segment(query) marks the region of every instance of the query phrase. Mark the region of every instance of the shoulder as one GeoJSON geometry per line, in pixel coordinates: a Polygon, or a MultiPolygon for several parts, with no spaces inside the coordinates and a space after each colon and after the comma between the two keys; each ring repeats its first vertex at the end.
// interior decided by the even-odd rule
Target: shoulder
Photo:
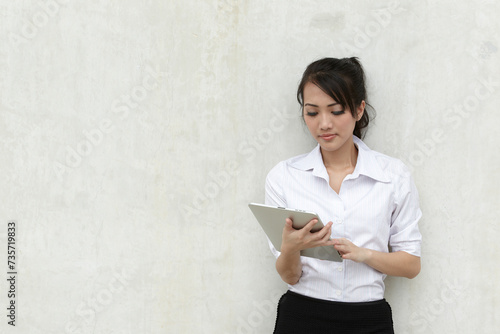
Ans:
{"type": "Polygon", "coordinates": [[[285,206],[287,202],[286,197],[286,189],[287,180],[289,180],[290,170],[295,163],[301,159],[304,155],[299,155],[279,162],[268,172],[265,183],[265,189],[266,197],[265,202],[270,205],[285,206]]]}
{"type": "Polygon", "coordinates": [[[301,166],[304,162],[306,162],[308,157],[310,153],[306,153],[304,154],[298,155],[279,162],[268,172],[267,178],[276,178],[284,175],[288,170],[293,169],[302,169],[301,166]]]}
{"type": "Polygon", "coordinates": [[[358,149],[363,151],[367,158],[367,163],[375,165],[373,169],[371,167],[373,166],[366,166],[374,171],[379,172],[383,175],[383,178],[389,181],[395,181],[404,178],[410,178],[411,176],[410,170],[401,160],[371,149],[362,141],[358,138],[355,137],[355,142],[358,146],[358,149]]]}
{"type": "Polygon", "coordinates": [[[387,176],[389,178],[392,180],[394,179],[407,178],[411,177],[411,173],[409,168],[399,159],[384,154],[376,151],[372,150],[374,158],[379,166],[384,172],[387,176]]]}
{"type": "Polygon", "coordinates": [[[410,169],[399,159],[383,154],[379,152],[373,151],[374,156],[377,163],[383,171],[384,174],[389,181],[394,195],[395,202],[400,204],[403,203],[408,196],[416,196],[418,199],[418,192],[413,180],[410,169]]]}

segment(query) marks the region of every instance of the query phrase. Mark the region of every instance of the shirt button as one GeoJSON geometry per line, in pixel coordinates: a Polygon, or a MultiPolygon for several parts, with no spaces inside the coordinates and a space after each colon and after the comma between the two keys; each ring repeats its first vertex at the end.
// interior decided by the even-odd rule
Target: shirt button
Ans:
{"type": "Polygon", "coordinates": [[[343,271],[343,268],[339,266],[337,270],[340,272],[343,271]]]}
{"type": "Polygon", "coordinates": [[[341,291],[339,290],[336,291],[337,296],[340,296],[341,295],[341,291]]]}
{"type": "Polygon", "coordinates": [[[343,222],[343,220],[339,218],[335,221],[339,224],[342,224],[343,222]]]}

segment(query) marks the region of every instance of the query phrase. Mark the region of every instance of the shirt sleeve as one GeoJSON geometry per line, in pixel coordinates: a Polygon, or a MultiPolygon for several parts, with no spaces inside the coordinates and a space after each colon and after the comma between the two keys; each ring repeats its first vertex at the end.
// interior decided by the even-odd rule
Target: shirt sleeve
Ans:
{"type": "Polygon", "coordinates": [[[395,208],[392,214],[392,218],[389,243],[393,252],[398,251],[404,251],[412,255],[421,256],[421,245],[422,237],[419,231],[418,222],[422,215],[419,204],[419,198],[417,189],[413,181],[408,169],[405,165],[397,186],[395,208]]]}
{"type": "MultiPolygon", "coordinates": [[[[284,166],[284,162],[281,162],[272,169],[268,174],[266,178],[265,187],[265,204],[267,205],[283,207],[287,207],[285,198],[283,190],[284,166]]],[[[277,250],[268,238],[268,242],[272,252],[277,259],[281,253],[281,252],[277,250]]]]}

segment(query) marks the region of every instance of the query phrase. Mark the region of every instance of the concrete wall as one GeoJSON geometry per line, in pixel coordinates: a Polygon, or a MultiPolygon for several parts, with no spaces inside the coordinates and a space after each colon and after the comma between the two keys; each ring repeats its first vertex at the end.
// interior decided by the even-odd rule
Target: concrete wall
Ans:
{"type": "Polygon", "coordinates": [[[91,1],[33,0],[20,2],[2,1],[0,5],[0,197],[0,252],[3,263],[0,278],[1,332],[15,333],[270,333],[274,325],[277,299],[287,289],[274,270],[274,261],[262,231],[246,206],[250,202],[263,202],[265,174],[279,161],[310,150],[315,145],[300,118],[294,91],[306,65],[319,58],[358,55],[366,68],[371,102],[378,114],[365,141],[371,148],[404,160],[411,168],[421,196],[423,246],[422,271],[416,279],[388,278],[386,296],[392,306],[397,333],[492,333],[499,328],[499,265],[499,134],[499,4],[491,0],[473,1],[209,1],[91,1]],[[15,275],[7,267],[8,223],[15,220],[15,275]],[[8,324],[11,302],[15,301],[15,328],[8,324]],[[14,275],[15,299],[7,296],[14,275]]]}

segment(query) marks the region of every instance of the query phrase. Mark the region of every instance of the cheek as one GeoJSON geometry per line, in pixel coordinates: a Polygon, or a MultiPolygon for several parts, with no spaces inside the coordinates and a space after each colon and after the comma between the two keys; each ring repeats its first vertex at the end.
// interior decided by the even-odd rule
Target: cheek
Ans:
{"type": "Polygon", "coordinates": [[[309,117],[305,117],[305,119],[304,117],[305,123],[309,130],[311,131],[316,128],[315,127],[314,118],[309,117]]]}
{"type": "Polygon", "coordinates": [[[337,123],[339,127],[346,130],[347,131],[351,131],[354,129],[356,120],[353,118],[351,114],[347,114],[349,115],[346,115],[340,119],[338,123],[337,123]]]}

